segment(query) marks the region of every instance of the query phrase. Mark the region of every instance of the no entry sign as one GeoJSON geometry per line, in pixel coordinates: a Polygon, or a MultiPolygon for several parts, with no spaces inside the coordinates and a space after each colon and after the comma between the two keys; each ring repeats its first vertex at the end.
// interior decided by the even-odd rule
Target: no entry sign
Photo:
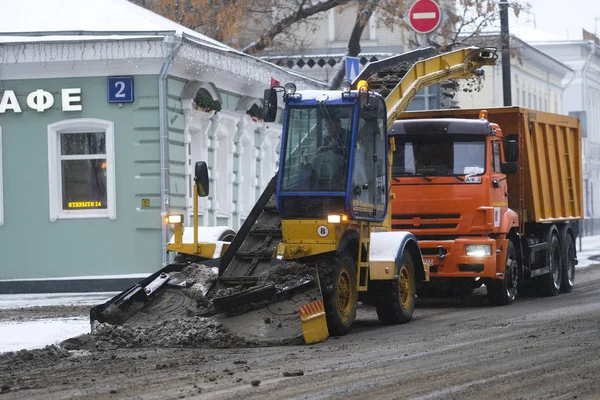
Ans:
{"type": "Polygon", "coordinates": [[[441,20],[441,12],[437,3],[432,0],[418,0],[413,5],[409,11],[409,18],[408,18],[410,26],[418,33],[429,33],[437,28],[441,20]]]}

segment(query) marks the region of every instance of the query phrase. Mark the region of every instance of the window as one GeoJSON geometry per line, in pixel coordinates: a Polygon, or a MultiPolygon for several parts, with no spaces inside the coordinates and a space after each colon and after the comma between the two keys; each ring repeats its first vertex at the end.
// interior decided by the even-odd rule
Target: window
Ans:
{"type": "Polygon", "coordinates": [[[493,155],[492,164],[492,168],[493,172],[497,172],[500,173],[501,171],[501,161],[500,146],[500,142],[496,141],[492,142],[492,157],[493,155]]]}
{"type": "Polygon", "coordinates": [[[396,150],[393,157],[392,173],[394,177],[405,176],[441,176],[464,175],[476,175],[484,173],[486,156],[485,143],[483,136],[468,137],[468,135],[440,135],[429,134],[425,135],[402,135],[396,136],[396,150]]]}
{"type": "Polygon", "coordinates": [[[327,110],[329,114],[325,115],[316,107],[290,107],[289,111],[290,115],[283,159],[281,163],[283,176],[282,185],[283,192],[329,191],[341,192],[345,190],[347,181],[345,172],[348,163],[347,159],[350,153],[349,142],[351,127],[352,108],[348,106],[340,107],[331,107],[327,110]]]}
{"type": "Polygon", "coordinates": [[[2,148],[2,129],[0,126],[0,226],[2,226],[4,222],[4,214],[3,193],[3,169],[2,148]]]}
{"type": "Polygon", "coordinates": [[[114,126],[112,122],[96,119],[74,119],[56,122],[48,126],[48,158],[50,210],[50,220],[74,218],[116,218],[115,170],[114,153],[114,126]]]}

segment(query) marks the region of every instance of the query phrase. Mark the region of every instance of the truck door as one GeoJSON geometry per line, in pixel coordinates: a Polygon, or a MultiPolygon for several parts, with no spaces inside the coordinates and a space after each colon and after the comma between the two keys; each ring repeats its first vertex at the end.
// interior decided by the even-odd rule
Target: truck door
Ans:
{"type": "Polygon", "coordinates": [[[505,212],[508,206],[508,197],[507,182],[504,175],[501,172],[502,153],[501,155],[502,144],[502,140],[493,140],[491,143],[491,158],[492,166],[491,171],[492,191],[491,195],[492,205],[494,208],[494,227],[496,228],[500,226],[501,215],[505,212]]]}
{"type": "Polygon", "coordinates": [[[385,104],[382,99],[372,97],[368,100],[379,102],[377,118],[367,117],[361,114],[358,121],[354,153],[352,183],[350,196],[351,202],[351,211],[354,218],[365,220],[380,221],[384,219],[387,206],[386,184],[387,180],[387,170],[386,165],[387,153],[386,130],[385,126],[386,120],[385,104]]]}

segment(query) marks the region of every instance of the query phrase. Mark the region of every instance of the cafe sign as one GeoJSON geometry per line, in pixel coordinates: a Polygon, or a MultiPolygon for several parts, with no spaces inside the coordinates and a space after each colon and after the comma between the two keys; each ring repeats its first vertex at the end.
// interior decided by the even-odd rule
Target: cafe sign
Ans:
{"type": "MultiPolygon", "coordinates": [[[[38,112],[43,112],[52,107],[55,103],[55,98],[52,93],[42,89],[38,89],[28,94],[26,98],[27,107],[38,112]]],[[[81,88],[67,88],[61,90],[61,101],[62,111],[82,111],[81,98],[81,88]]],[[[18,100],[14,90],[5,90],[0,101],[0,114],[6,113],[7,111],[11,111],[15,113],[22,113],[22,107],[18,100]]]]}

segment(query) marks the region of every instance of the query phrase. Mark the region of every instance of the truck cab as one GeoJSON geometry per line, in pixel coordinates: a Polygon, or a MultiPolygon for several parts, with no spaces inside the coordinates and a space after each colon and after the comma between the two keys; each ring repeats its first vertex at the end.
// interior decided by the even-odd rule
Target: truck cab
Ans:
{"type": "MultiPolygon", "coordinates": [[[[431,282],[428,287],[447,292],[452,291],[466,293],[485,282],[503,276],[506,253],[500,250],[506,247],[506,237],[510,230],[519,225],[517,214],[508,207],[507,173],[516,173],[516,163],[510,159],[507,147],[511,147],[511,153],[517,149],[508,142],[500,126],[487,120],[487,113],[482,111],[479,119],[451,118],[411,119],[399,120],[394,123],[390,133],[396,144],[392,167],[394,201],[392,219],[392,230],[409,230],[418,238],[424,262],[430,269],[431,282]],[[456,279],[438,280],[439,277],[456,279]]],[[[432,291],[423,288],[419,291],[423,297],[432,291]]]]}

